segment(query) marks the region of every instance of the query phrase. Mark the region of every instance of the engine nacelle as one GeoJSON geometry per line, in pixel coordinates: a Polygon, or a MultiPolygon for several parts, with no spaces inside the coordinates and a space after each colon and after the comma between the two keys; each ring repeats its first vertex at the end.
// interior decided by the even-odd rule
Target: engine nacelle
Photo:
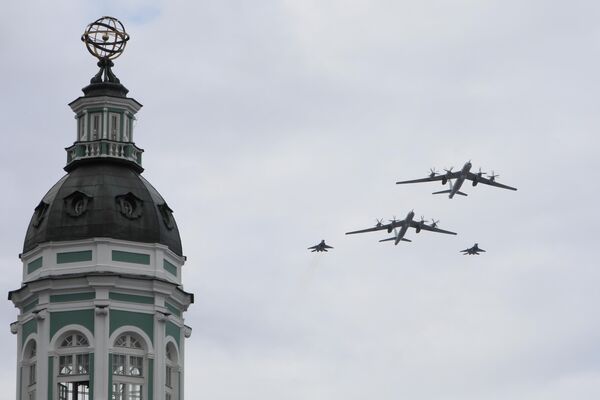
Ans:
{"type": "Polygon", "coordinates": [[[447,183],[447,178],[444,177],[441,182],[443,186],[444,185],[447,183]]]}
{"type": "Polygon", "coordinates": [[[473,180],[472,185],[473,187],[477,186],[478,182],[477,180],[473,180]]]}
{"type": "Polygon", "coordinates": [[[416,229],[416,233],[419,233],[421,230],[421,225],[419,225],[414,229],[416,229]]]}

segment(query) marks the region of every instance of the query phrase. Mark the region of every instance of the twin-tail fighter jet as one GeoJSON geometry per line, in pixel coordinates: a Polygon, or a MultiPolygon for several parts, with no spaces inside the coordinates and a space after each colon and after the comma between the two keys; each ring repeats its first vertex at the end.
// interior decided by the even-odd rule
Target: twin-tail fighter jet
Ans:
{"type": "Polygon", "coordinates": [[[320,243],[314,246],[308,248],[308,250],[311,250],[311,252],[328,252],[327,248],[328,249],[332,249],[334,248],[330,246],[325,243],[325,240],[322,240],[320,243]]]}
{"type": "Polygon", "coordinates": [[[460,251],[464,255],[479,255],[480,252],[486,252],[486,251],[478,247],[478,243],[475,243],[474,246],[471,247],[460,251]]]}
{"type": "Polygon", "coordinates": [[[380,240],[380,242],[389,241],[394,241],[395,246],[401,241],[411,242],[411,240],[404,238],[408,228],[414,228],[418,234],[422,230],[447,234],[456,235],[455,232],[448,231],[437,228],[438,221],[433,221],[432,225],[427,225],[423,217],[418,221],[414,221],[414,211],[410,211],[404,220],[400,220],[392,219],[389,224],[384,224],[378,219],[376,226],[369,228],[345,233],[347,235],[361,233],[380,231],[384,230],[389,233],[394,232],[394,236],[386,239],[380,240]]]}
{"type": "Polygon", "coordinates": [[[396,184],[402,184],[426,182],[441,181],[442,185],[449,183],[450,189],[434,192],[432,194],[449,194],[448,198],[452,199],[457,194],[464,196],[468,195],[460,191],[461,187],[466,180],[472,181],[472,186],[475,186],[480,183],[505,189],[516,191],[516,188],[498,183],[495,179],[500,175],[495,175],[493,172],[486,177],[482,176],[487,173],[483,173],[480,168],[477,173],[470,172],[472,165],[469,160],[460,171],[453,172],[452,168],[446,169],[444,174],[438,174],[438,172],[433,169],[430,170],[430,174],[426,178],[396,182],[396,184]],[[455,182],[451,182],[454,178],[455,182]]]}

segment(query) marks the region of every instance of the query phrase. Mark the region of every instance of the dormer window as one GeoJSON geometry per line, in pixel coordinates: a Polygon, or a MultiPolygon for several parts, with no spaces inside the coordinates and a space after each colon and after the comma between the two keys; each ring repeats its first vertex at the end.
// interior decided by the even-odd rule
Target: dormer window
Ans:
{"type": "Polygon", "coordinates": [[[119,140],[120,115],[115,113],[110,113],[110,117],[109,134],[110,140],[116,141],[119,140]]]}

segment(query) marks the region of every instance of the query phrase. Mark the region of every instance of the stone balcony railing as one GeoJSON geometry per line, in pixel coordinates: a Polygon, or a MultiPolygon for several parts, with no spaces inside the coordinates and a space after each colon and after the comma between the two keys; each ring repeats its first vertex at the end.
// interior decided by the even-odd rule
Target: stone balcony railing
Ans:
{"type": "Polygon", "coordinates": [[[113,158],[124,161],[132,162],[140,168],[142,167],[142,157],[143,149],[138,148],[134,143],[128,142],[122,142],[103,139],[94,141],[78,142],[65,149],[67,152],[67,168],[74,163],[84,160],[98,158],[113,158]]]}

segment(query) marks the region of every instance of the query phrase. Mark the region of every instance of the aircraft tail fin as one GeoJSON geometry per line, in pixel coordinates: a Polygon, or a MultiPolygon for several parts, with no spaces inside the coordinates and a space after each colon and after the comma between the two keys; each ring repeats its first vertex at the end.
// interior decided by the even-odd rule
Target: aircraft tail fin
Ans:
{"type": "Polygon", "coordinates": [[[431,194],[447,194],[451,192],[451,190],[444,190],[440,191],[434,192],[431,194]]]}

